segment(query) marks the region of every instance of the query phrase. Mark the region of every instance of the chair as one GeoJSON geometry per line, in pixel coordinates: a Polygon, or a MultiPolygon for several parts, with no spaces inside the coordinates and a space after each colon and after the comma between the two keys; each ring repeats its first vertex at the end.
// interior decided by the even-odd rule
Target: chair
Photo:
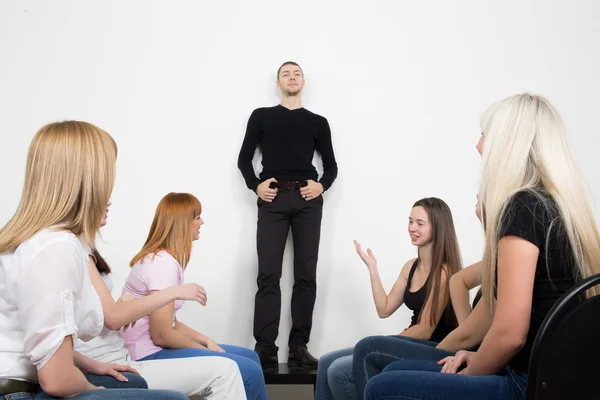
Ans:
{"type": "Polygon", "coordinates": [[[600,283],[600,273],[584,280],[565,293],[555,304],[545,318],[535,339],[530,357],[527,396],[528,400],[581,399],[600,399],[600,338],[600,295],[584,299],[585,291],[600,283]]]}

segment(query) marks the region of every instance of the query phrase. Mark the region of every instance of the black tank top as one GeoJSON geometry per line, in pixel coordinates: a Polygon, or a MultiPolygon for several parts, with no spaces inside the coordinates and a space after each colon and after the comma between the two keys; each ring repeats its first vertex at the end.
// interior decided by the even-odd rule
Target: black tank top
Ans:
{"type": "MultiPolygon", "coordinates": [[[[409,291],[411,285],[412,279],[418,265],[418,258],[413,264],[410,271],[404,295],[404,302],[409,309],[413,311],[409,328],[417,324],[418,318],[424,305],[427,290],[430,283],[431,273],[428,277],[425,283],[421,288],[414,292],[409,291]]],[[[449,333],[454,329],[451,316],[447,314],[452,313],[451,304],[444,312],[429,340],[436,342],[441,342],[445,337],[449,333]]]]}
{"type": "Polygon", "coordinates": [[[474,309],[481,299],[482,297],[482,289],[480,288],[476,294],[473,301],[472,305],[472,309],[474,309]]]}

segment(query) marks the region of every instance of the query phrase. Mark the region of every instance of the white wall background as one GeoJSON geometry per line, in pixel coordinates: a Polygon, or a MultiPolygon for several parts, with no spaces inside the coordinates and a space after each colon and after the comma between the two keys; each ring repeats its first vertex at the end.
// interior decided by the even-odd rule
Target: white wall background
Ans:
{"type": "MultiPolygon", "coordinates": [[[[253,347],[252,322],[257,270],[255,248],[256,207],[254,194],[246,189],[235,163],[247,120],[253,108],[278,104],[275,70],[288,58],[300,62],[306,74],[305,107],[329,118],[340,174],[332,189],[326,193],[318,278],[318,293],[310,348],[316,355],[353,344],[366,335],[399,333],[409,323],[409,313],[404,307],[387,320],[379,320],[375,313],[366,269],[354,252],[352,242],[355,238],[375,250],[386,289],[391,287],[403,263],[416,254],[406,234],[406,222],[412,203],[423,196],[439,196],[451,206],[466,265],[477,260],[482,252],[482,233],[473,212],[480,160],[475,148],[480,132],[479,113],[491,102],[524,90],[544,94],[556,104],[571,130],[573,146],[595,198],[594,209],[600,207],[600,174],[597,169],[600,51],[600,4],[591,0],[501,1],[298,1],[49,1],[13,0],[0,2],[0,169],[1,173],[0,226],[12,216],[20,197],[27,147],[36,130],[47,122],[64,119],[89,120],[111,133],[119,144],[118,176],[101,250],[112,266],[118,294],[128,271],[127,263],[144,242],[158,201],[168,191],[190,191],[203,202],[205,223],[185,279],[202,283],[209,293],[208,307],[186,303],[179,319],[221,342],[253,347]]],[[[292,250],[288,243],[283,267],[280,360],[286,360],[292,275],[292,250]]]]}

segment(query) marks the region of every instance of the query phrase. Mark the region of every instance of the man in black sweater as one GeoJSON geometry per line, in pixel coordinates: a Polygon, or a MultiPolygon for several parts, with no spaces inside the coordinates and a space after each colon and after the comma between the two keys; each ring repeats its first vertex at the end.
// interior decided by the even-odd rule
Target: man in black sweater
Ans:
{"type": "Polygon", "coordinates": [[[316,271],[318,255],[323,202],[322,193],[330,187],[337,175],[337,166],[332,145],[330,128],[326,119],[303,108],[301,104],[301,94],[304,84],[303,70],[294,62],[286,62],[279,69],[277,75],[277,87],[282,91],[282,103],[274,107],[256,109],[250,116],[245,137],[239,154],[238,165],[249,189],[255,191],[258,196],[257,248],[258,256],[258,290],[255,297],[254,336],[256,340],[256,350],[264,367],[277,365],[278,348],[275,344],[278,335],[281,303],[280,281],[284,249],[288,233],[291,227],[294,245],[294,282],[291,307],[293,325],[289,337],[289,355],[288,364],[309,367],[317,367],[317,361],[307,350],[312,323],[312,317],[316,295],[316,271]],[[263,169],[258,179],[255,174],[252,163],[253,156],[257,146],[261,148],[263,169]],[[320,180],[312,161],[315,151],[319,152],[323,161],[324,173],[320,180]]]}

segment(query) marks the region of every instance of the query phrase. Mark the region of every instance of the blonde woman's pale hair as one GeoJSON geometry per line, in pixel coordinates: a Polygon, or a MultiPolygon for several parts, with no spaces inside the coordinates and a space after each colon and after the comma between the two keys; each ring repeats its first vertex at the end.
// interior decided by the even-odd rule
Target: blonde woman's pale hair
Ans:
{"type": "Polygon", "coordinates": [[[75,121],[65,121],[48,124],[39,130],[31,142],[27,157],[24,186],[20,202],[14,215],[0,231],[0,254],[14,251],[18,246],[41,230],[52,227],[58,230],[70,230],[92,248],[114,185],[117,153],[117,147],[112,137],[106,132],[87,122],[75,121]]]}
{"type": "Polygon", "coordinates": [[[159,251],[164,250],[177,260],[183,269],[185,269],[191,257],[193,238],[192,223],[196,217],[200,216],[202,209],[200,201],[194,196],[188,193],[179,193],[171,192],[163,197],[156,208],[155,214],[147,239],[139,253],[135,255],[130,262],[131,268],[138,262],[143,263],[145,257],[149,256],[153,258],[159,251]]]}
{"type": "MultiPolygon", "coordinates": [[[[483,164],[479,196],[480,208],[483,212],[486,240],[482,272],[483,295],[489,310],[495,310],[496,270],[499,236],[504,224],[506,205],[513,195],[522,190],[527,190],[539,195],[542,188],[554,199],[575,257],[577,280],[600,272],[600,235],[589,202],[589,190],[571,152],[564,124],[556,109],[543,97],[529,94],[521,94],[507,98],[492,105],[482,114],[481,125],[485,139],[483,153],[483,164]]],[[[540,200],[545,201],[544,197],[540,195],[540,200]]],[[[591,290],[589,295],[597,293],[591,290]]]]}

